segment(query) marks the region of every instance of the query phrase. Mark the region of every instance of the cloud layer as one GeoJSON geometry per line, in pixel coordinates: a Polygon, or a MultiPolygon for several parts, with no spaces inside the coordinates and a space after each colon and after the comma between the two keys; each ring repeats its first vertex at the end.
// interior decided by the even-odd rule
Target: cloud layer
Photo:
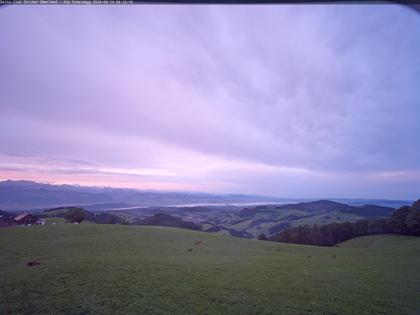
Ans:
{"type": "Polygon", "coordinates": [[[420,25],[420,15],[406,8],[392,5],[328,6],[141,6],[52,7],[8,7],[0,10],[0,132],[0,172],[2,178],[23,178],[57,182],[150,188],[255,193],[289,197],[315,197],[319,196],[413,198],[420,195],[420,25]]]}

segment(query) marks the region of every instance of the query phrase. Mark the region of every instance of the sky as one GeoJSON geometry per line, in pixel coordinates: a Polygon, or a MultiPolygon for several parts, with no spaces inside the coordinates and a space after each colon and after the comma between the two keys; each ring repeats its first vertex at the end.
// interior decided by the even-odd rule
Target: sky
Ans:
{"type": "Polygon", "coordinates": [[[222,193],[239,193],[296,198],[342,197],[353,198],[419,199],[420,194],[420,14],[409,8],[396,5],[251,5],[247,6],[197,5],[133,5],[129,6],[12,6],[0,8],[0,179],[23,179],[49,183],[222,193]]]}

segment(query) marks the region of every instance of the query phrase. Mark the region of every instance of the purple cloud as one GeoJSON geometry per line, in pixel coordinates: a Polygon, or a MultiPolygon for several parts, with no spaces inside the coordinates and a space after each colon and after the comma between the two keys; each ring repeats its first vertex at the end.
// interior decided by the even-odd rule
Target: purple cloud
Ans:
{"type": "Polygon", "coordinates": [[[280,196],[334,196],[416,198],[419,194],[420,126],[418,122],[420,109],[420,15],[404,7],[394,5],[278,6],[211,6],[49,7],[5,7],[0,13],[0,129],[0,160],[3,178],[16,177],[17,169],[39,170],[38,179],[46,179],[46,165],[52,168],[47,179],[68,182],[66,174],[83,174],[80,182],[116,184],[122,177],[131,176],[127,185],[146,187],[181,188],[236,192],[261,193],[280,196]],[[30,157],[14,157],[9,154],[38,156],[38,162],[30,157]]]}

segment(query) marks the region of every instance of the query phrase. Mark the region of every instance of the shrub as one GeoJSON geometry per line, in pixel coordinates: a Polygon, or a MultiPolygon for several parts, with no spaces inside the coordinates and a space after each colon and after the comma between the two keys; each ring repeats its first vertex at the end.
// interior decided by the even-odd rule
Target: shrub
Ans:
{"type": "Polygon", "coordinates": [[[66,213],[64,217],[65,217],[66,221],[73,223],[75,222],[80,223],[84,220],[85,220],[87,216],[85,210],[84,210],[81,208],[70,208],[66,213]]]}

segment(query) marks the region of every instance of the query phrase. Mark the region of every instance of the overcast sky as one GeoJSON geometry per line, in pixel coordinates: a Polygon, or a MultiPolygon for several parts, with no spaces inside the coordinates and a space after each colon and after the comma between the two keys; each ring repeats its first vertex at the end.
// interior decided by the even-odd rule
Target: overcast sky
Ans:
{"type": "Polygon", "coordinates": [[[259,194],[286,197],[420,198],[420,14],[408,8],[394,5],[238,6],[137,5],[133,6],[11,6],[0,9],[0,179],[27,179],[45,182],[168,190],[184,190],[259,194]]]}

